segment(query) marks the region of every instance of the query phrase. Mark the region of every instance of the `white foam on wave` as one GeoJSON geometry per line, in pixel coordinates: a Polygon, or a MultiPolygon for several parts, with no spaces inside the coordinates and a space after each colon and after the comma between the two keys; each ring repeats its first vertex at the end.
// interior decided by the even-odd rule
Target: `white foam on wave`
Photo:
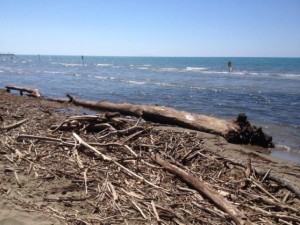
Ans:
{"type": "Polygon", "coordinates": [[[154,85],[161,86],[169,87],[178,88],[190,89],[195,90],[203,90],[207,89],[206,87],[192,86],[181,85],[177,84],[165,83],[155,82],[157,83],[153,83],[154,85]]]}
{"type": "Polygon", "coordinates": [[[123,80],[123,82],[124,82],[136,85],[143,85],[147,83],[148,82],[140,81],[134,81],[128,80],[130,81],[126,80],[123,80]]]}
{"type": "Polygon", "coordinates": [[[95,76],[96,80],[97,79],[105,80],[109,78],[107,77],[99,76],[95,76]]]}
{"type": "Polygon", "coordinates": [[[117,82],[125,83],[135,85],[151,85],[167,87],[174,88],[180,88],[196,90],[203,90],[207,89],[206,87],[194,86],[188,86],[180,84],[176,84],[163,82],[153,82],[153,83],[148,80],[144,81],[132,80],[127,80],[115,78],[116,77],[101,76],[97,75],[99,76],[93,76],[97,79],[102,80],[114,80],[117,82]]]}
{"type": "Polygon", "coordinates": [[[55,74],[63,74],[63,72],[55,71],[44,71],[44,73],[55,74]]]}
{"type": "Polygon", "coordinates": [[[300,78],[300,74],[299,74],[285,73],[287,74],[281,73],[283,74],[272,74],[272,76],[284,77],[289,78],[300,78]]]}
{"type": "Polygon", "coordinates": [[[82,66],[82,64],[78,64],[72,63],[74,64],[70,63],[62,63],[61,65],[68,67],[73,67],[82,66]]]}
{"type": "Polygon", "coordinates": [[[102,67],[108,67],[114,65],[112,64],[98,64],[95,66],[102,67]]]}
{"type": "Polygon", "coordinates": [[[149,68],[150,67],[141,66],[143,67],[138,67],[138,69],[143,70],[148,70],[149,68]]]}
{"type": "Polygon", "coordinates": [[[234,72],[230,72],[230,74],[239,75],[245,75],[247,73],[243,72],[233,71],[234,72]]]}
{"type": "MultiPolygon", "coordinates": [[[[229,72],[227,71],[204,71],[201,73],[210,74],[229,74],[229,72]]],[[[231,74],[233,73],[232,71],[231,74]]]]}
{"type": "Polygon", "coordinates": [[[56,65],[61,65],[67,67],[71,67],[84,66],[82,64],[76,63],[63,63],[51,62],[51,64],[56,65]]]}
{"type": "Polygon", "coordinates": [[[117,78],[112,77],[102,76],[93,76],[97,79],[104,80],[114,80],[117,78]]]}
{"type": "Polygon", "coordinates": [[[281,149],[279,150],[289,151],[287,152],[291,151],[291,147],[285,145],[277,144],[276,143],[276,148],[281,149]]]}
{"type": "Polygon", "coordinates": [[[177,87],[178,85],[167,83],[165,83],[161,82],[163,83],[157,82],[153,84],[159,86],[173,87],[177,87]]]}
{"type": "Polygon", "coordinates": [[[158,71],[165,72],[176,72],[174,71],[178,72],[176,71],[182,71],[178,68],[174,68],[170,67],[171,68],[166,67],[168,68],[159,68],[158,71]]]}
{"type": "Polygon", "coordinates": [[[206,70],[208,68],[202,67],[186,67],[186,69],[184,70],[189,71],[193,71],[191,72],[196,71],[194,72],[206,70]]]}

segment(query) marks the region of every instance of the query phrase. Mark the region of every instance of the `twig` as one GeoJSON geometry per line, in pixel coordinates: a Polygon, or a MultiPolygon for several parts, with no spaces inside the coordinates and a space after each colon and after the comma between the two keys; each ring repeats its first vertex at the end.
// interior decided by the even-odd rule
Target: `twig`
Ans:
{"type": "Polygon", "coordinates": [[[253,178],[249,178],[246,180],[248,180],[254,183],[255,185],[256,186],[260,189],[266,194],[277,202],[280,202],[280,200],[279,200],[274,196],[270,193],[268,191],[255,181],[254,180],[253,178]]]}
{"type": "Polygon", "coordinates": [[[82,145],[91,150],[100,156],[101,156],[102,159],[106,161],[112,161],[112,158],[108,156],[107,156],[99,151],[95,148],[90,145],[82,140],[76,133],[74,133],[72,134],[77,141],[78,141],[79,145],[82,145]]]}
{"type": "Polygon", "coordinates": [[[261,183],[264,181],[269,174],[271,170],[272,169],[268,169],[268,170],[265,174],[261,181],[261,183]]]}
{"type": "Polygon", "coordinates": [[[135,177],[139,179],[156,188],[158,188],[162,190],[167,191],[165,189],[158,186],[147,180],[141,176],[140,176],[135,173],[117,162],[110,157],[105,155],[97,150],[97,149],[91,146],[85,142],[75,133],[72,134],[79,143],[80,144],[91,150],[100,156],[103,160],[112,162],[119,167],[135,177]]]}
{"type": "MultiPolygon", "coordinates": [[[[283,187],[287,188],[289,190],[296,195],[297,198],[300,199],[300,190],[294,186],[288,181],[284,179],[282,179],[273,175],[270,172],[267,177],[267,179],[274,181],[279,184],[283,187]]],[[[262,171],[255,171],[260,175],[262,175],[266,173],[262,171]]]]}
{"type": "Polygon", "coordinates": [[[88,194],[87,180],[87,174],[88,168],[86,168],[83,174],[84,175],[85,189],[85,193],[88,194]]]}
{"type": "Polygon", "coordinates": [[[137,205],[138,204],[134,202],[136,201],[132,200],[133,205],[135,206],[143,217],[143,218],[147,220],[147,218],[140,207],[137,205]]]}
{"type": "MultiPolygon", "coordinates": [[[[124,146],[133,156],[138,157],[138,153],[137,155],[128,145],[124,145],[124,146]]],[[[153,168],[158,168],[158,167],[145,161],[146,160],[141,159],[140,161],[146,165],[147,165],[153,168]]]]}
{"type": "Polygon", "coordinates": [[[17,127],[23,124],[29,120],[30,119],[24,119],[18,122],[7,126],[1,127],[0,126],[0,130],[9,130],[17,127]]]}
{"type": "Polygon", "coordinates": [[[64,144],[65,145],[70,146],[74,146],[74,144],[72,143],[66,142],[61,139],[56,138],[46,137],[31,135],[19,135],[15,138],[18,140],[19,139],[32,139],[43,140],[53,142],[60,142],[64,144]]]}
{"type": "Polygon", "coordinates": [[[118,198],[118,196],[114,187],[111,183],[112,182],[109,182],[107,183],[110,191],[113,197],[113,199],[115,202],[118,198]]]}
{"type": "Polygon", "coordinates": [[[14,171],[14,175],[16,179],[17,183],[19,187],[22,187],[22,184],[19,179],[17,173],[15,169],[14,171]]]}
{"type": "Polygon", "coordinates": [[[158,186],[147,180],[141,176],[138,175],[122,165],[117,162],[114,161],[114,165],[115,164],[130,174],[144,182],[154,187],[165,191],[168,192],[168,191],[163,188],[158,186]]]}
{"type": "Polygon", "coordinates": [[[160,221],[160,218],[155,205],[154,201],[152,199],[151,204],[152,208],[158,222],[160,221]]]}
{"type": "Polygon", "coordinates": [[[216,211],[209,208],[210,207],[205,207],[193,201],[192,200],[192,204],[204,211],[208,212],[213,215],[216,216],[217,216],[223,219],[226,219],[226,216],[216,211]]]}

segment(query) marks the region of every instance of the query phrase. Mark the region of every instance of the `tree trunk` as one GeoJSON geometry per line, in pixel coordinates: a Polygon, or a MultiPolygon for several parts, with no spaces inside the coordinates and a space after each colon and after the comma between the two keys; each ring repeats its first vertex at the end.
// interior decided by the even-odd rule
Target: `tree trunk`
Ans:
{"type": "Polygon", "coordinates": [[[271,137],[263,133],[261,129],[254,126],[251,126],[247,119],[246,115],[240,114],[237,119],[233,121],[229,121],[209,116],[195,114],[184,111],[179,111],[168,107],[160,106],[138,105],[126,103],[112,103],[104,101],[94,102],[96,101],[88,101],[77,99],[70,95],[67,95],[73,104],[94,109],[117,112],[119,112],[124,115],[128,115],[142,118],[149,121],[165,124],[176,125],[182,127],[205,132],[219,135],[225,137],[229,142],[238,143],[243,143],[248,144],[248,143],[265,147],[274,147],[271,137]]]}

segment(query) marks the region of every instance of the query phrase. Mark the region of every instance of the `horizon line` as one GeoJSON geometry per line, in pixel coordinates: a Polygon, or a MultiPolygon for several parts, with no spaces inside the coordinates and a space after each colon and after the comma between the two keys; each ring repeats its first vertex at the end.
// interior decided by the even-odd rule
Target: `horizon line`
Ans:
{"type": "Polygon", "coordinates": [[[300,56],[162,56],[156,55],[158,56],[137,55],[99,55],[71,54],[21,54],[9,53],[17,56],[42,56],[77,56],[82,57],[80,56],[89,57],[132,57],[136,57],[155,58],[300,58],[300,56]]]}

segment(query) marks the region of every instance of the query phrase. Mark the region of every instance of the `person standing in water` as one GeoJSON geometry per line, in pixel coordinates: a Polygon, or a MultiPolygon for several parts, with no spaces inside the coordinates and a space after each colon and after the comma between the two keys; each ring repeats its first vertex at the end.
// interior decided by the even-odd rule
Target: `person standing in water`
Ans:
{"type": "Polygon", "coordinates": [[[229,75],[232,69],[232,62],[230,61],[228,61],[227,66],[228,64],[229,73],[229,75]]]}
{"type": "Polygon", "coordinates": [[[84,67],[84,56],[83,55],[81,56],[82,64],[84,67]]]}

